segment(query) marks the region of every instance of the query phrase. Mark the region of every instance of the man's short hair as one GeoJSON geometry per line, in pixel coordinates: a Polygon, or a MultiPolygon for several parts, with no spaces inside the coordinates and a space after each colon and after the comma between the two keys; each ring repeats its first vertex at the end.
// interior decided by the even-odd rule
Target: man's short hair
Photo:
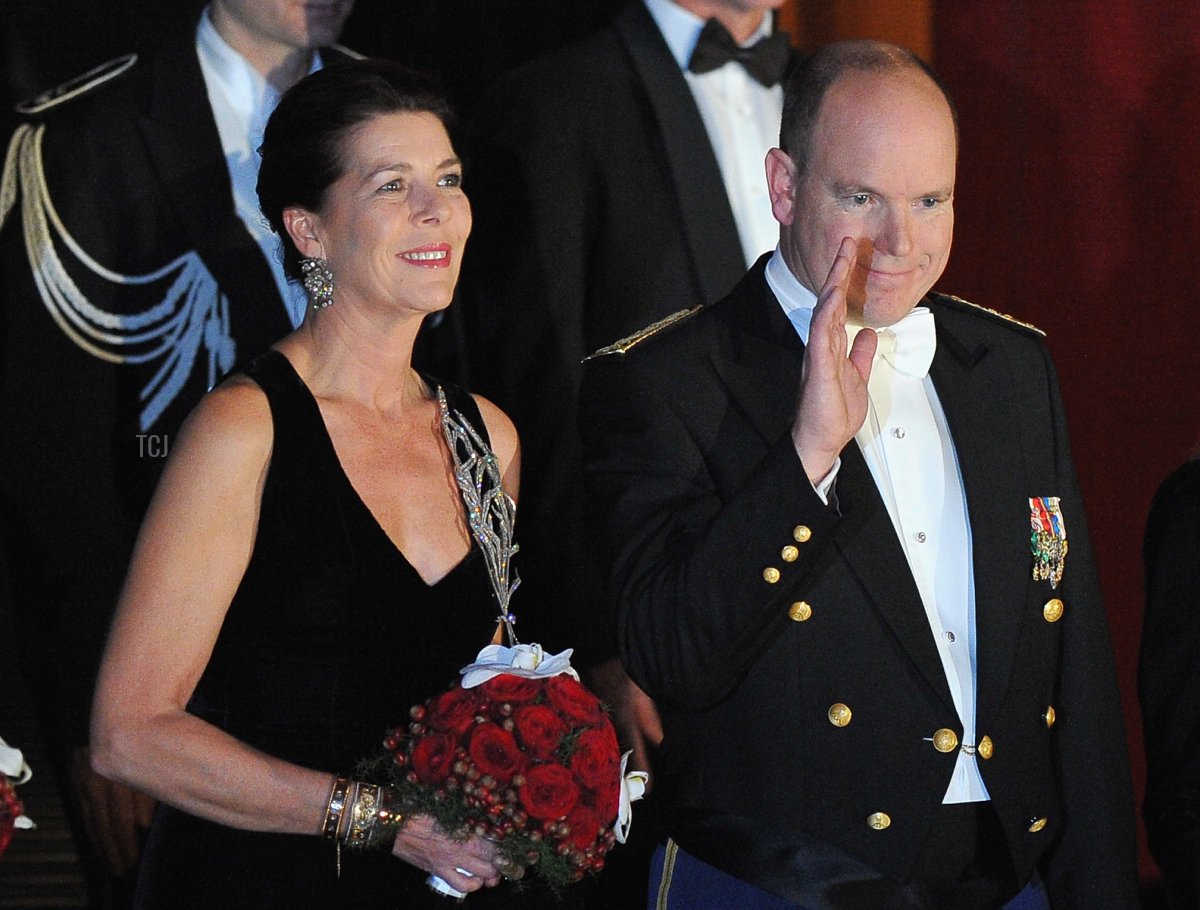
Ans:
{"type": "Polygon", "coordinates": [[[946,87],[938,75],[922,60],[910,50],[882,42],[870,40],[851,40],[826,45],[815,52],[794,69],[785,83],[780,139],[780,147],[789,155],[801,176],[805,172],[811,152],[811,135],[828,90],[849,72],[874,73],[896,73],[904,71],[916,71],[928,77],[944,97],[950,109],[957,139],[958,127],[957,111],[946,87]]]}

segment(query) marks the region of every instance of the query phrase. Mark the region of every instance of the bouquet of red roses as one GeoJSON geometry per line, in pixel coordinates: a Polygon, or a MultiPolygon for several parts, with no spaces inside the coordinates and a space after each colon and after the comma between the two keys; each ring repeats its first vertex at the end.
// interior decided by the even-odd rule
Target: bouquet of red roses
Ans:
{"type": "Polygon", "coordinates": [[[14,785],[23,783],[29,779],[31,772],[20,751],[9,746],[0,738],[0,856],[4,853],[10,843],[16,828],[33,828],[33,822],[23,814],[23,807],[15,792],[14,785]]]}
{"type": "MultiPolygon", "coordinates": [[[[626,772],[614,729],[598,699],[581,685],[569,662],[571,650],[548,656],[539,645],[518,644],[508,603],[519,582],[510,574],[517,547],[513,537],[516,504],[505,491],[497,457],[470,423],[449,407],[443,389],[437,388],[441,424],[472,536],[484,560],[499,613],[493,641],[464,669],[459,684],[410,708],[408,725],[391,729],[384,740],[385,755],[362,770],[375,777],[384,764],[405,815],[428,814],[447,832],[491,838],[509,865],[532,868],[551,886],[566,885],[602,868],[608,850],[628,834],[632,803],[645,791],[646,773],[626,772]]],[[[438,877],[430,876],[429,885],[445,895],[464,896],[438,877]]]]}
{"type": "Polygon", "coordinates": [[[629,825],[630,803],[641,796],[646,775],[626,772],[614,729],[600,701],[581,684],[569,664],[569,653],[546,656],[537,645],[489,646],[463,672],[461,683],[411,708],[409,725],[389,731],[384,744],[390,758],[390,777],[407,812],[431,815],[445,830],[491,838],[507,862],[532,869],[551,886],[564,886],[602,868],[607,853],[616,841],[623,841],[629,825]]]}

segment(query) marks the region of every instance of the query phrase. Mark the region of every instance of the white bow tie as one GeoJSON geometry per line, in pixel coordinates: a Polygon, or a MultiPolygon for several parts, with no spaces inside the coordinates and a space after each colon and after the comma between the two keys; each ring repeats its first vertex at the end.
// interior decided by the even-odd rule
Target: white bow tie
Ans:
{"type": "Polygon", "coordinates": [[[898,372],[921,379],[927,375],[936,349],[936,333],[933,313],[925,308],[917,308],[893,325],[876,330],[878,338],[878,353],[898,372]]]}

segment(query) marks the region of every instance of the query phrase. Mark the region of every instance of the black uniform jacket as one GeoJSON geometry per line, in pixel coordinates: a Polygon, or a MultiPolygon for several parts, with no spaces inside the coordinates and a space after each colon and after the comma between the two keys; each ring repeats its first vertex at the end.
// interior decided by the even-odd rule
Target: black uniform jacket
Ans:
{"type": "MultiPolygon", "coordinates": [[[[78,92],[49,92],[25,126],[22,169],[9,169],[9,187],[20,188],[0,234],[5,296],[0,314],[0,527],[20,637],[45,679],[39,690],[53,705],[48,717],[64,738],[84,743],[93,677],[138,525],[179,426],[210,385],[291,331],[292,324],[264,254],[235,212],[227,166],[197,57],[194,26],[145,59],[115,61],[107,73],[82,79],[78,92]],[[91,328],[127,338],[167,327],[152,339],[115,347],[80,329],[71,306],[55,306],[56,290],[39,286],[34,274],[50,259],[58,259],[66,279],[99,314],[90,316],[91,328]],[[113,279],[153,275],[175,262],[161,277],[134,284],[113,279]],[[64,239],[64,232],[97,267],[90,267],[64,239]],[[119,329],[108,316],[135,320],[119,329]],[[44,233],[35,225],[51,209],[44,233]],[[128,358],[123,364],[104,357],[115,353],[128,358]]],[[[327,64],[343,55],[326,49],[327,64]]]]}
{"type": "MultiPolygon", "coordinates": [[[[627,349],[592,359],[584,381],[582,426],[598,541],[611,565],[620,653],[631,676],[659,703],[666,733],[658,782],[667,799],[668,832],[714,865],[810,906],[826,906],[840,886],[880,875],[904,882],[939,810],[957,754],[934,748],[936,730],[963,735],[920,597],[883,502],[856,444],[842,451],[834,508],[823,505],[806,478],[790,437],[804,348],[764,280],[764,258],[727,298],[627,349]]],[[[980,766],[1022,882],[1039,866],[1055,907],[1136,907],[1130,782],[1112,655],[1053,365],[1037,333],[948,297],[930,295],[939,341],[931,373],[954,439],[969,511],[977,609],[977,737],[993,745],[980,766]],[[1030,497],[1059,497],[1069,539],[1065,573],[1059,586],[1032,579],[1030,497]]]]}

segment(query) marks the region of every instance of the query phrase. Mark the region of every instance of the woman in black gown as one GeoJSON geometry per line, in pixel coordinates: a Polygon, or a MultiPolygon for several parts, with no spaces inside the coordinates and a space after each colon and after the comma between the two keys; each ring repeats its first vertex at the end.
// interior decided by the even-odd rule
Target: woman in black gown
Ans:
{"type": "MultiPolygon", "coordinates": [[[[450,304],[472,218],[441,100],[404,69],[374,60],[326,68],[285,94],[265,133],[259,191],[263,212],[284,241],[286,269],[297,279],[306,265],[314,306],[302,327],[206,397],[181,432],[142,530],[105,658],[94,711],[92,753],[96,770],[157,797],[162,803],[147,846],[139,892],[145,907],[411,907],[438,900],[423,884],[430,872],[467,893],[498,884],[502,870],[489,841],[451,839],[427,817],[387,818],[369,798],[371,790],[336,780],[377,751],[387,726],[404,720],[408,706],[445,687],[488,637],[496,616],[483,559],[472,544],[442,431],[435,384],[411,368],[413,342],[423,317],[450,304]],[[379,850],[334,849],[349,833],[357,808],[379,850]]],[[[486,400],[447,388],[448,401],[492,444],[509,494],[516,495],[519,456],[516,434],[508,418],[486,400]]]]}

